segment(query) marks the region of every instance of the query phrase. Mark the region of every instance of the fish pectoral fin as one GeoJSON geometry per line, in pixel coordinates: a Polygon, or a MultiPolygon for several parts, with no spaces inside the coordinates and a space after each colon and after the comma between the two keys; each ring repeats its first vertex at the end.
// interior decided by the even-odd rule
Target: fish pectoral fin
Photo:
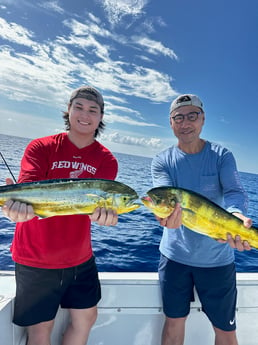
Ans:
{"type": "Polygon", "coordinates": [[[195,212],[191,209],[184,207],[181,206],[182,211],[189,214],[195,215],[195,212]]]}
{"type": "Polygon", "coordinates": [[[100,197],[96,194],[92,193],[89,193],[85,195],[89,198],[96,199],[94,198],[98,198],[100,197]]]}
{"type": "Polygon", "coordinates": [[[95,194],[86,194],[87,198],[86,205],[88,204],[89,205],[93,205],[93,203],[96,207],[104,207],[106,203],[106,199],[103,197],[99,195],[95,194]]]}

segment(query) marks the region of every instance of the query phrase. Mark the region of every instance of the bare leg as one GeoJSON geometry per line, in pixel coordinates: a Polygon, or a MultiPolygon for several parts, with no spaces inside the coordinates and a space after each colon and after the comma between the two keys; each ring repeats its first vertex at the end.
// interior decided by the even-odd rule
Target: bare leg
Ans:
{"type": "Polygon", "coordinates": [[[186,316],[185,318],[170,318],[166,317],[165,323],[163,328],[162,337],[162,345],[183,345],[184,341],[185,327],[186,316]]]}
{"type": "Polygon", "coordinates": [[[50,320],[52,321],[43,322],[27,327],[28,335],[27,345],[50,345],[50,337],[54,324],[54,320],[50,320]]]}
{"type": "Polygon", "coordinates": [[[215,336],[215,345],[238,345],[237,339],[236,336],[236,331],[224,331],[215,327],[214,326],[215,336]]]}
{"type": "Polygon", "coordinates": [[[96,320],[97,316],[97,306],[87,309],[71,309],[69,310],[71,318],[71,321],[66,330],[64,336],[63,340],[62,345],[85,345],[87,342],[91,327],[92,327],[96,320]]]}

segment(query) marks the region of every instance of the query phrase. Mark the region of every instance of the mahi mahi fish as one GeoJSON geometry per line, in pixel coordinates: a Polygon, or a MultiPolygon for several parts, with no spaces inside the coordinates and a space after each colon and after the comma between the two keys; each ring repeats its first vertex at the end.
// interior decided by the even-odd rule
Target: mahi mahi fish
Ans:
{"type": "Polygon", "coordinates": [[[189,190],[166,186],[151,188],[147,193],[147,196],[141,198],[143,204],[157,216],[161,218],[166,218],[171,214],[176,204],[179,203],[182,209],[182,224],[193,231],[209,236],[214,239],[222,239],[226,241],[227,233],[231,233],[232,236],[240,235],[242,240],[247,240],[251,247],[258,249],[258,229],[254,227],[248,228],[244,227],[241,220],[221,207],[199,194],[189,190]]]}
{"type": "Polygon", "coordinates": [[[0,206],[10,199],[26,203],[32,205],[35,214],[43,218],[60,215],[87,214],[92,214],[97,207],[103,207],[114,210],[119,214],[130,212],[141,206],[135,202],[139,195],[130,187],[120,182],[111,180],[99,179],[54,179],[34,182],[19,183],[10,185],[0,186],[0,206]]]}

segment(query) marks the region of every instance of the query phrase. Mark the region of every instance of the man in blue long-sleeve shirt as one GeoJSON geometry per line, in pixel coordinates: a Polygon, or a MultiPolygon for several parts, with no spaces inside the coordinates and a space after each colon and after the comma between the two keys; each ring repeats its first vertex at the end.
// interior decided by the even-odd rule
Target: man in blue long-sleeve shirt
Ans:
{"type": "MultiPolygon", "coordinates": [[[[193,289],[195,285],[204,311],[213,325],[216,345],[237,345],[235,318],[236,298],[236,276],[234,260],[234,248],[241,250],[251,250],[247,241],[241,241],[240,237],[233,238],[229,234],[227,243],[221,243],[201,234],[192,231],[182,225],[180,204],[178,204],[172,214],[165,219],[157,218],[164,229],[160,245],[161,258],[159,268],[159,274],[164,311],[166,318],[162,336],[162,345],[182,345],[184,341],[185,322],[190,310],[190,303],[193,299],[193,289]]],[[[247,208],[247,197],[242,187],[234,158],[231,152],[219,145],[200,138],[200,135],[205,119],[202,101],[195,95],[187,94],[178,96],[172,103],[170,109],[170,124],[174,133],[178,140],[177,144],[162,152],[153,159],[152,166],[152,173],[153,183],[155,187],[167,185],[188,189],[201,194],[221,206],[241,219],[246,227],[250,227],[252,223],[251,219],[244,216],[247,208]]]]}

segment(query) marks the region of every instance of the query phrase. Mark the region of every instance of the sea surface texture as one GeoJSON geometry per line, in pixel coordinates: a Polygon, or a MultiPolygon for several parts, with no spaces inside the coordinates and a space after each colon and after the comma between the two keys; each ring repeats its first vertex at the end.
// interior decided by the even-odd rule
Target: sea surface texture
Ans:
{"type": "MultiPolygon", "coordinates": [[[[152,214],[143,206],[131,213],[120,215],[118,225],[114,227],[101,227],[95,224],[92,225],[92,237],[93,247],[99,271],[104,272],[131,271],[132,272],[148,272],[157,271],[159,256],[159,243],[162,233],[162,229],[157,222],[152,214]]],[[[117,180],[130,186],[136,190],[139,196],[143,196],[152,186],[150,171],[151,158],[142,157],[118,153],[114,153],[118,160],[119,164],[119,173],[117,180]]],[[[18,178],[20,161],[26,146],[29,143],[30,139],[4,135],[0,134],[0,150],[16,179],[18,178]]],[[[13,270],[14,266],[9,249],[12,240],[14,229],[14,224],[2,215],[0,210],[0,270],[13,270]]],[[[241,179],[244,187],[249,197],[249,207],[248,216],[253,219],[253,225],[258,227],[258,175],[244,172],[240,172],[241,179]]],[[[235,252],[236,267],[238,272],[258,272],[258,250],[252,249],[251,251],[245,252],[235,252]]],[[[5,178],[11,176],[0,156],[0,185],[5,184],[5,178]]]]}

